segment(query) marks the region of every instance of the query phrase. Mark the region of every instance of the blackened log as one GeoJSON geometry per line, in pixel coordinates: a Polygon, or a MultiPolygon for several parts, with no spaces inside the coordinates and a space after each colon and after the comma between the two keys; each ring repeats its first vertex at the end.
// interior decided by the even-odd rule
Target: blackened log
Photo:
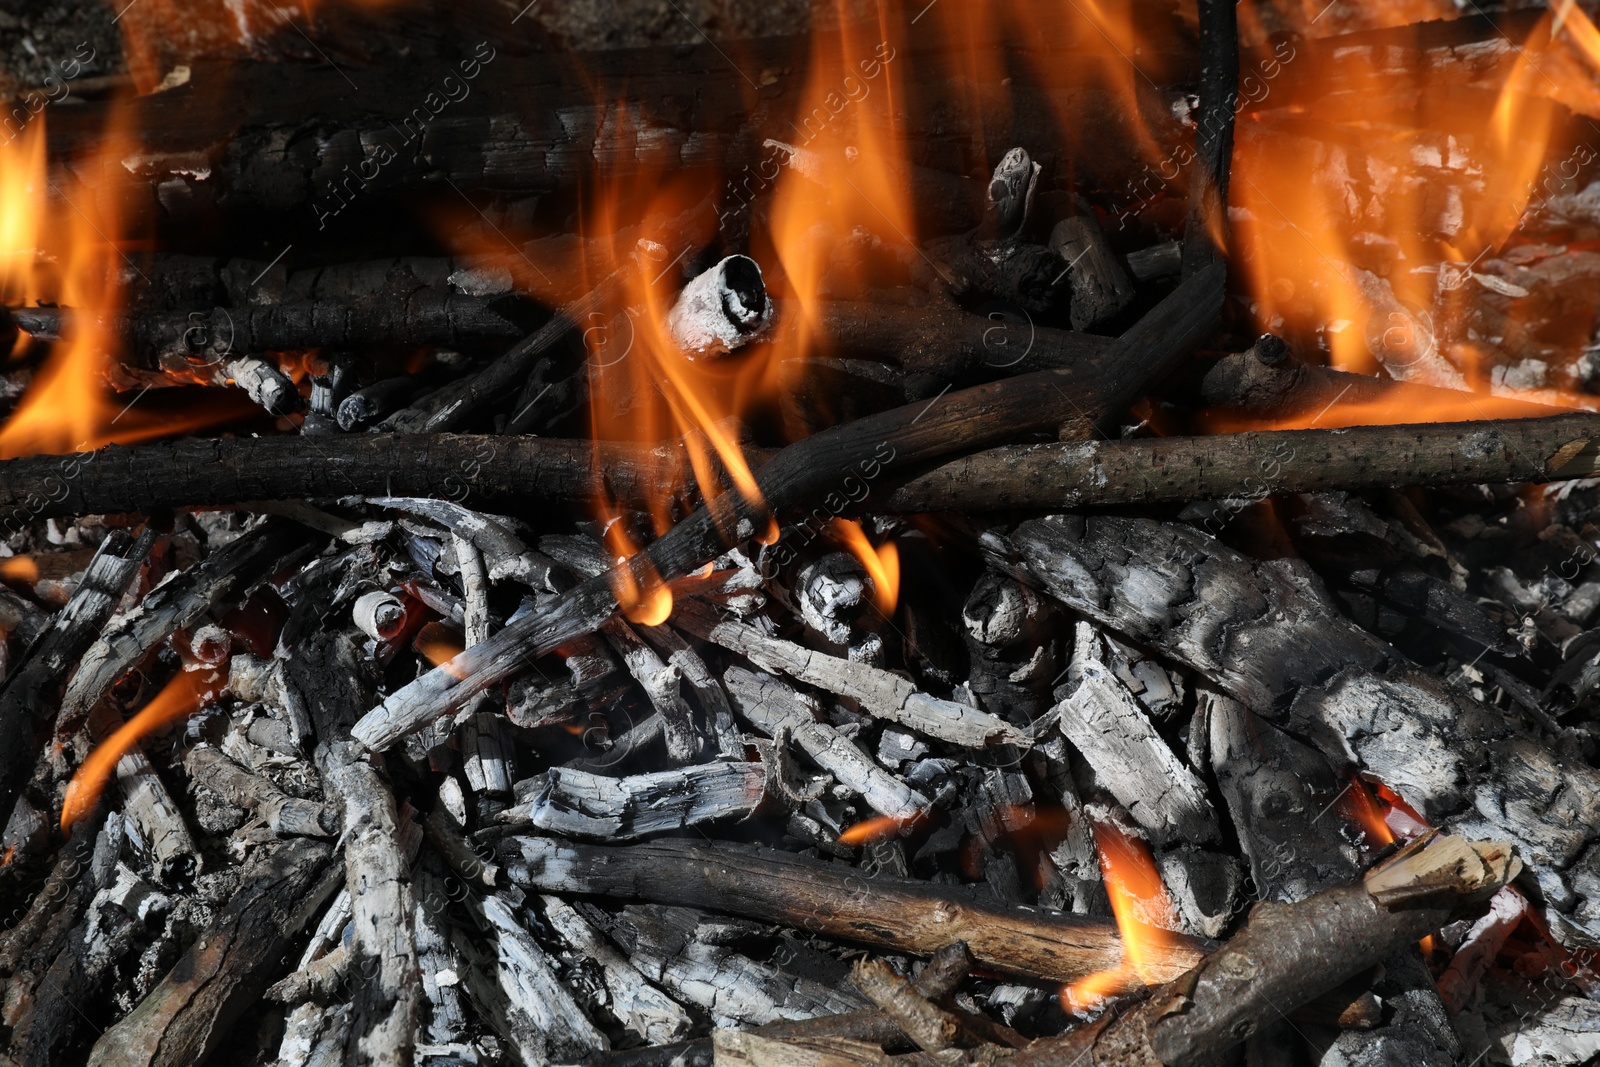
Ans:
{"type": "MultiPolygon", "coordinates": [[[[1118,965],[1123,951],[1112,924],[1042,909],[1003,904],[959,888],[873,875],[775,850],[671,840],[640,843],[620,848],[572,844],[544,838],[508,837],[497,848],[512,883],[550,893],[596,895],[706,909],[794,927],[846,940],[919,955],[930,955],[955,939],[965,941],[978,964],[1004,973],[1051,981],[1067,981],[1118,965]]],[[[1198,959],[1198,942],[1179,937],[1155,962],[1162,972],[1175,976],[1198,959]]]]}
{"type": "Polygon", "coordinates": [[[5,678],[0,690],[0,736],[7,740],[0,748],[0,828],[8,822],[18,795],[28,783],[58,703],[64,678],[100,633],[148,554],[155,532],[146,529],[137,540],[122,530],[109,533],[86,569],[77,591],[5,678]]]}
{"type": "Polygon", "coordinates": [[[88,1060],[93,1067],[183,1067],[202,1062],[270,984],[288,945],[338,883],[329,870],[330,846],[299,837],[265,849],[247,869],[240,889],[167,975],[132,1012],[104,1033],[96,1042],[88,1060]]]}
{"type": "Polygon", "coordinates": [[[137,367],[182,373],[217,364],[232,356],[317,347],[354,347],[372,345],[443,344],[516,339],[528,333],[533,307],[517,308],[515,299],[475,297],[439,290],[421,290],[390,300],[308,302],[239,307],[218,307],[202,312],[133,311],[120,314],[65,308],[21,308],[11,313],[19,328],[42,339],[69,338],[83,328],[83,318],[92,318],[119,340],[137,367]]]}
{"type": "MultiPolygon", "coordinates": [[[[574,189],[600,166],[611,181],[695,168],[725,178],[730,201],[742,204],[773,184],[767,137],[794,137],[792,123],[814,121],[794,112],[803,74],[792,62],[808,43],[771,38],[748,43],[740,64],[786,72],[777,84],[751,96],[748,83],[716,47],[622,51],[576,59],[559,53],[522,63],[485,43],[470,62],[476,77],[465,81],[454,65],[400,64],[362,71],[358,94],[339,68],[248,63],[195,64],[192,79],[180,88],[136,98],[122,118],[138,154],[106,159],[103,173],[88,164],[101,149],[107,107],[93,103],[63,111],[49,127],[51,157],[103,195],[118,195],[132,226],[161,221],[216,238],[215,222],[243,223],[284,242],[305,241],[350,222],[348,215],[391,208],[402,193],[439,192],[474,203],[488,196],[525,198],[574,189]],[[457,102],[426,91],[448,75],[464,94],[457,102]]],[[[893,120],[924,162],[965,174],[988,167],[984,148],[995,143],[1043,146],[1059,143],[1058,115],[1074,115],[1074,165],[1052,167],[1052,177],[1113,187],[1125,178],[1126,161],[1138,158],[1138,139],[1107,90],[1085,86],[1084,68],[1054,55],[1044,73],[1020,62],[1006,92],[981,95],[976,109],[952,110],[936,44],[921,71],[906,71],[917,35],[902,35],[877,69],[876,85],[895,77],[893,120]]],[[[1170,106],[1182,93],[1139,84],[1140,109],[1157,143],[1177,143],[1182,133],[1170,106]]],[[[864,125],[888,122],[888,89],[853,103],[864,125]]]]}
{"type": "Polygon", "coordinates": [[[1227,208],[1239,79],[1239,49],[1236,4],[1228,0],[1198,0],[1198,19],[1202,64],[1195,137],[1196,159],[1190,175],[1188,194],[1188,215],[1183,244],[1183,269],[1186,276],[1215,261],[1229,250],[1227,208]]]}
{"type": "Polygon", "coordinates": [[[1061,443],[1005,447],[949,461],[873,497],[870,506],[879,513],[915,513],[939,510],[990,510],[1070,508],[1145,502],[1239,498],[1258,499],[1275,493],[1495,482],[1544,482],[1593,477],[1600,469],[1600,415],[1575,414],[1501,421],[1362,427],[1337,430],[1254,431],[1213,436],[1061,443]]]}
{"type": "Polygon", "coordinates": [[[1600,860],[1600,771],[1542,745],[1537,728],[1510,710],[1490,708],[1405,660],[1399,652],[1339,614],[1305,564],[1294,560],[1254,561],[1187,525],[1100,516],[1025,521],[1009,539],[984,534],[985,549],[998,563],[1013,558],[1022,573],[1072,609],[1194,669],[1230,695],[1308,740],[1339,766],[1363,769],[1388,785],[1433,824],[1510,839],[1523,852],[1545,896],[1545,913],[1559,937],[1593,937],[1600,932],[1600,900],[1591,895],[1600,860]]]}
{"type": "Polygon", "coordinates": [[[730,491],[694,513],[614,572],[589,579],[550,605],[506,627],[492,638],[395,692],[355,726],[354,735],[368,748],[381,748],[424,725],[577,634],[592,631],[618,610],[620,590],[649,590],[688,573],[765,528],[771,517],[842,494],[847,481],[871,478],[897,465],[930,459],[1074,422],[1095,422],[1118,414],[1152,381],[1164,377],[1210,333],[1219,310],[1225,271],[1218,263],[1187,280],[1111,347],[1097,374],[1075,368],[1036,372],[957,392],[825,430],[782,450],[755,474],[762,499],[753,503],[730,491]]]}

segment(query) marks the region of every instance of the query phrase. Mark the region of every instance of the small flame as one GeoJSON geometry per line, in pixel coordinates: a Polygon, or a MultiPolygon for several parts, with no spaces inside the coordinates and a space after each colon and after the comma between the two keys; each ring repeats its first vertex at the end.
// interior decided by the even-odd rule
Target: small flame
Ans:
{"type": "Polygon", "coordinates": [[[628,535],[623,521],[615,521],[606,528],[605,541],[618,561],[610,572],[613,593],[625,617],[636,624],[651,626],[660,625],[670,617],[674,601],[672,590],[661,578],[649,557],[641,554],[628,535]]]}
{"type": "Polygon", "coordinates": [[[1395,835],[1385,820],[1377,802],[1364,780],[1353,776],[1348,787],[1342,794],[1338,802],[1340,808],[1347,817],[1361,826],[1376,845],[1381,847],[1395,842],[1395,835]]]}
{"type": "Polygon", "coordinates": [[[915,827],[927,817],[921,813],[905,817],[879,816],[854,824],[841,832],[837,840],[839,844],[855,847],[897,836],[903,831],[915,827]]]}
{"type": "Polygon", "coordinates": [[[1177,942],[1167,927],[1176,926],[1175,911],[1147,846],[1109,823],[1094,824],[1094,838],[1102,875],[1123,944],[1123,959],[1119,966],[1090,975],[1062,988],[1061,998],[1064,1008],[1077,1013],[1092,1010],[1117,992],[1136,982],[1150,985],[1165,976],[1157,954],[1177,942]]]}
{"type": "Polygon", "coordinates": [[[0,561],[0,580],[17,582],[29,585],[36,583],[40,573],[37,563],[32,557],[24,556],[19,556],[0,561]]]}
{"type": "Polygon", "coordinates": [[[138,713],[93,750],[69,783],[62,808],[61,825],[63,832],[94,809],[119,760],[145,737],[169,724],[186,719],[199,709],[201,696],[196,687],[198,682],[193,675],[182,672],[138,713]]]}
{"type": "Polygon", "coordinates": [[[433,667],[441,668],[459,680],[466,676],[458,668],[453,666],[453,662],[465,649],[461,635],[442,623],[435,621],[427,624],[420,629],[412,645],[433,667]]]}
{"type": "Polygon", "coordinates": [[[874,603],[885,618],[891,618],[896,610],[900,580],[900,563],[897,548],[892,540],[875,547],[857,522],[836,517],[832,522],[832,532],[847,551],[861,562],[873,584],[874,603]]]}

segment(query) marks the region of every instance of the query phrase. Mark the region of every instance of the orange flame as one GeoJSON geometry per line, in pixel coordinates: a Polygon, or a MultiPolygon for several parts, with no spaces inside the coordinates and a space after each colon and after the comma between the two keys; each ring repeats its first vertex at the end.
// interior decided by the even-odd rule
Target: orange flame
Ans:
{"type": "Polygon", "coordinates": [[[1102,875],[1123,944],[1123,959],[1118,967],[1094,973],[1062,988],[1061,1001],[1066,1010],[1077,1012],[1092,1010],[1118,991],[1125,989],[1136,980],[1147,985],[1161,980],[1164,973],[1156,954],[1177,943],[1169,928],[1176,926],[1176,913],[1147,846],[1109,823],[1094,824],[1094,838],[1102,875]]]}
{"type": "MultiPolygon", "coordinates": [[[[6,300],[48,297],[63,305],[98,312],[113,312],[121,301],[121,269],[132,264],[115,242],[120,226],[112,197],[99,198],[71,184],[51,185],[42,148],[44,116],[35,117],[13,157],[0,161],[0,259],[6,300]],[[29,245],[43,239],[63,241],[63,247],[45,247],[59,265],[58,291],[46,292],[46,279],[29,245]],[[65,207],[59,211],[46,199],[47,190],[56,191],[65,207]]],[[[62,453],[142,440],[202,427],[237,413],[229,409],[198,412],[178,420],[134,410],[107,395],[105,369],[117,342],[98,314],[82,314],[70,338],[56,345],[0,433],[0,460],[39,453],[62,453]]],[[[101,145],[102,162],[124,158],[126,145],[114,123],[101,145]]],[[[84,173],[110,173],[115,164],[84,166],[84,173]]]]}
{"type": "Polygon", "coordinates": [[[201,698],[194,675],[181,673],[136,715],[93,750],[70,782],[64,800],[61,819],[62,831],[69,831],[73,824],[92,811],[121,758],[145,737],[170,724],[187,718],[199,709],[201,698]]]}
{"type": "Polygon", "coordinates": [[[897,836],[903,831],[914,827],[923,821],[927,816],[920,814],[902,817],[886,816],[877,816],[852,825],[841,832],[837,840],[839,844],[855,847],[897,836]]]}
{"type": "MultiPolygon", "coordinates": [[[[1520,49],[1490,108],[1471,93],[1429,93],[1425,71],[1408,80],[1391,71],[1357,65],[1371,57],[1358,50],[1337,53],[1347,88],[1312,100],[1256,109],[1242,119],[1234,160],[1233,204],[1240,223],[1234,264],[1248,284],[1260,328],[1285,332],[1308,343],[1319,333],[1335,367],[1368,373],[1384,365],[1398,378],[1426,368],[1435,384],[1467,384],[1486,393],[1499,348],[1467,332],[1458,320],[1477,291],[1473,268],[1512,238],[1530,204],[1548,146],[1557,138],[1564,83],[1575,93],[1594,80],[1593,66],[1580,73],[1577,59],[1558,65],[1548,14],[1520,49]]],[[[1317,425],[1421,421],[1415,410],[1385,411],[1382,404],[1317,425]]],[[[1566,39],[1587,56],[1586,44],[1600,39],[1579,11],[1568,18],[1566,39]]],[[[1587,406],[1574,395],[1547,389],[1527,398],[1572,407],[1587,406]]],[[[1559,343],[1575,361],[1587,333],[1559,343]]],[[[1307,49],[1294,62],[1318,62],[1307,49]]],[[[1426,418],[1457,417],[1443,409],[1426,418]]],[[[1513,304],[1511,324],[1522,314],[1513,304]]]]}
{"type": "Polygon", "coordinates": [[[31,585],[37,582],[40,573],[37,563],[33,558],[25,556],[18,556],[0,561],[0,580],[13,581],[31,585]]]}
{"type": "Polygon", "coordinates": [[[412,645],[432,666],[442,668],[459,680],[466,676],[451,666],[453,660],[466,649],[460,634],[441,622],[435,621],[421,627],[412,645]]]}
{"type": "Polygon", "coordinates": [[[1395,836],[1385,820],[1377,802],[1364,780],[1353,776],[1347,789],[1341,796],[1338,803],[1342,812],[1353,821],[1359,824],[1377,846],[1381,847],[1395,842],[1395,836]]]}
{"type": "Polygon", "coordinates": [[[879,611],[888,619],[893,616],[897,603],[900,578],[900,563],[897,548],[892,540],[877,546],[873,545],[858,522],[836,517],[831,523],[832,533],[848,552],[861,562],[872,582],[874,602],[879,611]]]}

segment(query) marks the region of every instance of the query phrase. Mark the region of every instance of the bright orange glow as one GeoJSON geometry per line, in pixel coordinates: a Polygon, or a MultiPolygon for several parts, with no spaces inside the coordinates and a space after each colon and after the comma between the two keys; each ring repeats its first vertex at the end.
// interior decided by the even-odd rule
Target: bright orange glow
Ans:
{"type": "Polygon", "coordinates": [[[873,599],[877,608],[886,618],[893,616],[897,604],[900,579],[900,564],[897,549],[893,541],[887,541],[879,546],[874,546],[858,522],[836,517],[831,524],[831,533],[847,551],[861,562],[873,584],[873,599]]]}
{"type": "Polygon", "coordinates": [[[922,821],[924,816],[914,815],[909,817],[878,816],[855,824],[845,829],[837,839],[840,844],[855,847],[897,836],[903,831],[912,828],[922,821]]]}
{"type": "Polygon", "coordinates": [[[441,668],[458,679],[464,678],[464,674],[452,666],[452,661],[463,652],[465,647],[460,634],[442,623],[435,621],[423,626],[414,640],[413,646],[432,666],[441,668]]]}
{"type": "MultiPolygon", "coordinates": [[[[1303,352],[1325,344],[1334,367],[1365,373],[1378,372],[1487,394],[1493,369],[1522,357],[1512,341],[1471,335],[1461,324],[1480,290],[1472,269],[1512,238],[1530,204],[1564,117],[1558,101],[1594,92],[1598,34],[1580,10],[1566,20],[1559,43],[1552,40],[1549,14],[1530,35],[1505,74],[1491,108],[1473,94],[1433,90],[1423,69],[1408,75],[1361,65],[1374,57],[1353,49],[1336,54],[1337,75],[1348,88],[1305,102],[1266,102],[1242,116],[1233,169],[1232,201],[1237,219],[1234,264],[1250,292],[1260,329],[1286,333],[1303,352]]],[[[1391,411],[1371,404],[1333,415],[1303,414],[1323,426],[1498,417],[1467,402],[1419,414],[1407,398],[1397,398],[1391,411]]],[[[1593,402],[1571,393],[1541,390],[1525,399],[1583,408],[1593,402]]],[[[1279,24],[1317,15],[1290,0],[1272,5],[1279,24]]],[[[1588,334],[1547,343],[1577,359],[1588,334]]],[[[1384,19],[1402,7],[1406,24],[1429,4],[1383,4],[1384,19]]],[[[1506,328],[1520,328],[1527,311],[1513,301],[1506,328]]],[[[1317,64],[1319,54],[1305,47],[1293,62],[1317,64]]],[[[1455,17],[1446,3],[1430,17],[1455,17]]]]}
{"type": "Polygon", "coordinates": [[[20,556],[0,560],[0,580],[13,581],[31,585],[37,582],[39,574],[39,567],[33,558],[25,556],[20,556]]]}
{"type": "Polygon", "coordinates": [[[187,718],[199,709],[201,698],[194,675],[181,673],[138,713],[93,750],[69,783],[62,809],[61,828],[68,832],[74,823],[92,811],[121,758],[145,737],[170,724],[187,718]]]}
{"type": "MultiPolygon", "coordinates": [[[[130,262],[116,243],[120,222],[110,208],[115,198],[101,198],[64,180],[57,188],[61,207],[52,203],[42,148],[45,116],[35,117],[0,175],[0,260],[6,264],[3,285],[7,298],[50,299],[66,307],[112,312],[121,304],[121,275],[130,262]],[[38,241],[56,262],[48,279],[26,246],[38,241]]],[[[11,417],[0,428],[0,459],[98,448],[109,443],[128,443],[195,429],[238,414],[230,404],[179,419],[132,410],[109,395],[105,378],[106,364],[118,341],[94,314],[83,314],[69,339],[56,343],[11,417]]],[[[112,172],[128,145],[115,127],[101,141],[102,160],[83,168],[86,173],[112,172]]]]}
{"type": "Polygon", "coordinates": [[[1348,788],[1339,798],[1339,807],[1346,817],[1359,824],[1377,846],[1381,847],[1395,842],[1395,836],[1385,820],[1378,804],[1365,781],[1357,777],[1351,780],[1348,788]]]}
{"type": "Polygon", "coordinates": [[[27,125],[18,137],[0,145],[0,300],[12,306],[30,303],[38,296],[35,259],[39,248],[40,208],[46,200],[46,145],[44,121],[41,115],[27,125]]]}
{"type": "Polygon", "coordinates": [[[1169,928],[1176,926],[1176,913],[1146,843],[1126,835],[1109,823],[1099,823],[1094,825],[1094,838],[1102,874],[1123,945],[1123,959],[1118,967],[1098,972],[1063,987],[1060,998],[1065,1009],[1076,1012],[1092,1010],[1111,996],[1135,983],[1153,984],[1165,976],[1157,954],[1177,943],[1169,928]]]}

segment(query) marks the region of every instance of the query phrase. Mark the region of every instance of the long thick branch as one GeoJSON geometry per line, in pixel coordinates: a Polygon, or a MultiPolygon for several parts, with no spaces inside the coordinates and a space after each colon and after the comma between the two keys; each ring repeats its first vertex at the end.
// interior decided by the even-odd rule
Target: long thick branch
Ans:
{"type": "MultiPolygon", "coordinates": [[[[1387,486],[1550,481],[1600,475],[1600,415],[1586,413],[1490,421],[1239,433],[1208,436],[1000,447],[939,464],[884,493],[874,493],[866,507],[881,512],[1056,508],[1387,486]]],[[[344,438],[229,438],[107,448],[87,455],[30,457],[0,463],[0,522],[188,506],[223,506],[255,501],[380,494],[494,501],[587,502],[600,487],[593,445],[585,441],[464,435],[363,435],[344,438]]],[[[602,444],[597,458],[606,485],[622,499],[644,499],[661,464],[678,462],[675,449],[602,444]]],[[[775,452],[751,449],[747,456],[758,471],[775,452]]]]}

